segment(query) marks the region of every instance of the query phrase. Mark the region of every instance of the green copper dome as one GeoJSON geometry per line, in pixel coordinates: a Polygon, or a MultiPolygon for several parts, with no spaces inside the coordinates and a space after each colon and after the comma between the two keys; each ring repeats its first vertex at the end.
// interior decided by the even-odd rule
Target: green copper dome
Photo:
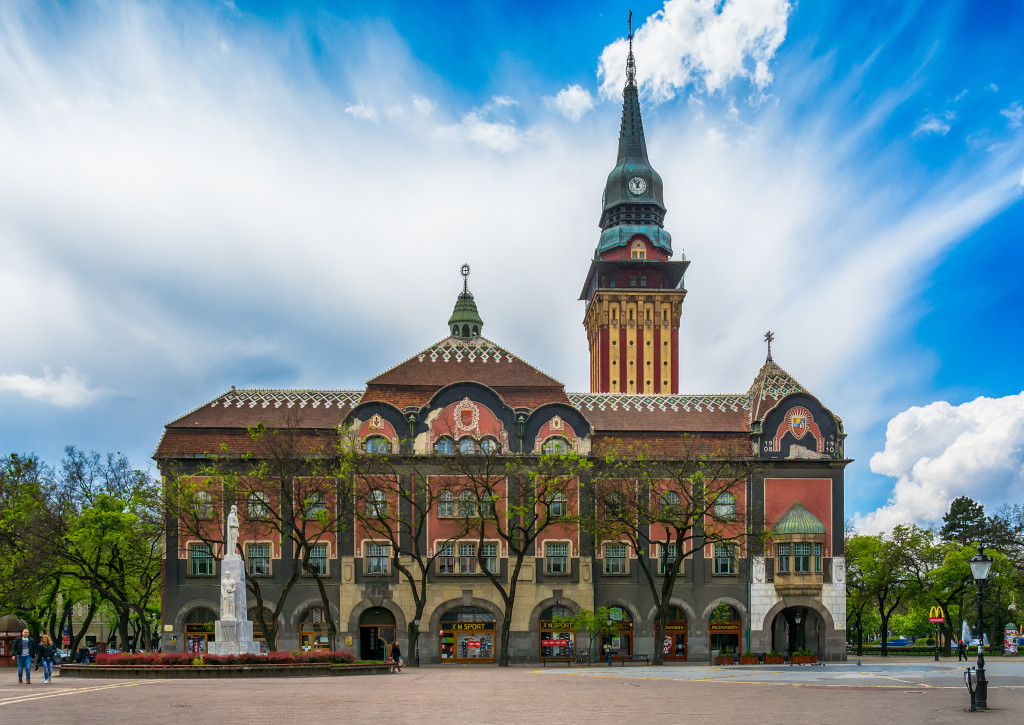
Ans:
{"type": "Polygon", "coordinates": [[[805,508],[800,502],[796,501],[777,522],[772,529],[772,535],[813,534],[826,534],[825,525],[805,508]]]}
{"type": "Polygon", "coordinates": [[[464,290],[458,297],[452,314],[448,322],[449,328],[453,337],[461,339],[481,338],[483,323],[472,294],[468,290],[468,283],[469,265],[463,265],[461,272],[464,278],[464,290]]]}

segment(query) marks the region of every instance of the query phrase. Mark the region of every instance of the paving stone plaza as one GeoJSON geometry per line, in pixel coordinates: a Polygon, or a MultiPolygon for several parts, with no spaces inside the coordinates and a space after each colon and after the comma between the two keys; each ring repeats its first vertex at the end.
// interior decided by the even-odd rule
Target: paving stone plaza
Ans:
{"type": "Polygon", "coordinates": [[[326,718],[352,723],[697,723],[720,722],[793,723],[1017,723],[1024,717],[1024,662],[993,657],[988,663],[990,711],[966,713],[969,700],[963,681],[963,667],[954,662],[890,661],[867,660],[813,667],[605,666],[553,668],[477,666],[408,668],[401,674],[373,677],[204,680],[109,680],[55,677],[52,685],[19,685],[13,676],[0,680],[0,721],[24,723],[50,722],[107,723],[122,720],[144,723],[283,723],[326,718]]]}

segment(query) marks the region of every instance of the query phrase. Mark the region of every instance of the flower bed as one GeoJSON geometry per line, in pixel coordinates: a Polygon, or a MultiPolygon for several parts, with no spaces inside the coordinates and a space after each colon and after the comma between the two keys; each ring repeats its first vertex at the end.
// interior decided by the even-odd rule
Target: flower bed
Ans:
{"type": "Polygon", "coordinates": [[[96,665],[136,665],[160,667],[165,666],[197,666],[258,665],[335,664],[352,664],[356,660],[352,653],[346,651],[322,652],[305,653],[287,652],[272,652],[265,654],[220,655],[179,653],[169,654],[96,654],[96,665]]]}

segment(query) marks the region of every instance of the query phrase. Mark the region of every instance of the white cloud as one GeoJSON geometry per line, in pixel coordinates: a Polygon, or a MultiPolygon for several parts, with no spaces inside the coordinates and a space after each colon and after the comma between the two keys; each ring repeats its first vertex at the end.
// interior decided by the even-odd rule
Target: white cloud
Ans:
{"type": "Polygon", "coordinates": [[[420,116],[428,116],[436,109],[436,103],[430,99],[419,95],[413,94],[412,99],[414,109],[420,116]]]}
{"type": "Polygon", "coordinates": [[[1010,128],[1020,128],[1024,122],[1024,108],[1019,101],[1014,101],[1008,108],[1000,110],[1000,114],[1007,118],[1007,126],[1010,128]]]}
{"type": "MultiPolygon", "coordinates": [[[[649,89],[654,100],[668,100],[692,83],[699,90],[714,93],[722,90],[735,78],[745,78],[762,91],[773,81],[769,64],[786,35],[788,18],[792,8],[787,0],[667,0],[662,10],[649,17],[635,33],[634,49],[638,59],[638,82],[649,89]]],[[[626,40],[619,40],[605,48],[601,55],[598,73],[602,95],[610,98],[618,94],[623,84],[628,44],[626,40]]]]}
{"type": "Polygon", "coordinates": [[[913,407],[895,416],[888,424],[885,450],[874,454],[870,462],[872,472],[897,479],[892,494],[886,506],[854,520],[858,529],[868,532],[887,530],[900,523],[930,524],[941,519],[953,498],[967,495],[991,507],[1024,498],[1024,397],[1023,393],[995,399],[984,397],[956,406],[942,400],[922,407],[913,407]]]}
{"type": "Polygon", "coordinates": [[[350,115],[356,118],[374,121],[377,121],[377,112],[375,108],[362,104],[350,105],[344,109],[345,113],[350,115]]]}
{"type": "Polygon", "coordinates": [[[552,109],[574,122],[579,120],[586,113],[594,108],[594,101],[592,95],[578,84],[572,84],[561,90],[553,97],[545,97],[544,101],[547,107],[552,109]]]}
{"type": "Polygon", "coordinates": [[[87,405],[99,398],[100,392],[89,387],[88,379],[71,368],[64,369],[60,375],[55,377],[48,368],[44,368],[42,377],[33,377],[22,374],[0,374],[0,390],[15,392],[28,399],[44,401],[60,407],[77,407],[87,405]]]}
{"type": "Polygon", "coordinates": [[[913,133],[914,136],[933,134],[944,136],[951,130],[951,124],[944,118],[940,118],[935,116],[931,116],[921,120],[918,124],[913,133]]]}
{"type": "Polygon", "coordinates": [[[521,136],[514,122],[501,123],[486,120],[480,112],[470,112],[464,116],[460,123],[438,129],[441,136],[470,141],[489,150],[503,152],[509,152],[516,149],[520,144],[521,136]]]}

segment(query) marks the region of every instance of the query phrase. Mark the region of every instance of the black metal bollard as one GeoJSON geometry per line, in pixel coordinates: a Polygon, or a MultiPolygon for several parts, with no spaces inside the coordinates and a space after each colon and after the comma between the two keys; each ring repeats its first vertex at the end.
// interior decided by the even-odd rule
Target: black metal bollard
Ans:
{"type": "Polygon", "coordinates": [[[976,712],[976,694],[977,686],[976,675],[972,678],[972,668],[968,667],[964,674],[965,683],[970,695],[970,712],[976,712]]]}

